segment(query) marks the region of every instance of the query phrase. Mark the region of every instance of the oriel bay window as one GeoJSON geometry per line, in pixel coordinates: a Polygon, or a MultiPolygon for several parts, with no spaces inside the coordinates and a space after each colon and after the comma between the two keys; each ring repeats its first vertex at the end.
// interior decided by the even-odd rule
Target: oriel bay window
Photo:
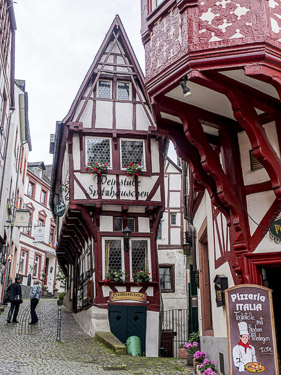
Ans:
{"type": "Polygon", "coordinates": [[[130,163],[136,164],[138,163],[145,169],[144,145],[144,142],[141,140],[127,140],[121,139],[121,160],[122,166],[121,164],[122,169],[126,169],[126,166],[130,163]]]}
{"type": "Polygon", "coordinates": [[[86,142],[86,151],[87,149],[86,162],[89,163],[93,163],[97,162],[102,163],[108,163],[108,168],[111,168],[112,164],[111,145],[111,139],[109,138],[91,137],[87,137],[86,142]]]}

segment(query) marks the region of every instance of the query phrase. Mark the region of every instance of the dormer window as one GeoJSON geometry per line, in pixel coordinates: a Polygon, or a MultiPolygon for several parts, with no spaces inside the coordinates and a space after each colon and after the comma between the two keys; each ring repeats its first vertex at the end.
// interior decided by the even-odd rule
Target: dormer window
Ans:
{"type": "Polygon", "coordinates": [[[138,163],[143,167],[145,167],[144,150],[144,143],[142,140],[138,141],[134,140],[123,140],[125,139],[121,140],[121,151],[122,169],[125,169],[128,164],[131,163],[137,164],[138,163]]]}
{"type": "Polygon", "coordinates": [[[111,86],[111,81],[105,80],[99,80],[98,83],[97,97],[100,98],[107,99],[111,99],[112,97],[111,91],[112,93],[111,86]]]}
{"type": "Polygon", "coordinates": [[[86,141],[87,145],[87,163],[96,163],[94,162],[108,163],[108,167],[111,168],[112,164],[111,159],[111,141],[109,138],[89,137],[88,137],[86,141]]]}
{"type": "Polygon", "coordinates": [[[121,81],[117,82],[117,99],[122,100],[130,100],[130,83],[126,82],[119,82],[121,81]]]}

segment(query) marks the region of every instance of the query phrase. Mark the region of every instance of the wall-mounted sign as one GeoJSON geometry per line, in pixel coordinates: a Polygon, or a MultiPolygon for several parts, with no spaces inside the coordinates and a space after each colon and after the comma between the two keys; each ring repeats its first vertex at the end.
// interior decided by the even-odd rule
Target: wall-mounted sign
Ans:
{"type": "Polygon", "coordinates": [[[109,300],[110,302],[117,301],[126,300],[130,300],[142,302],[146,302],[147,301],[147,297],[146,293],[130,292],[110,292],[109,295],[109,300]]]}
{"type": "Polygon", "coordinates": [[[242,373],[262,373],[265,375],[279,375],[278,360],[276,344],[276,337],[273,313],[272,296],[272,290],[261,286],[245,284],[236,286],[225,290],[225,294],[227,318],[228,339],[229,365],[230,375],[238,375],[242,373]]]}
{"type": "Polygon", "coordinates": [[[272,223],[269,229],[271,235],[275,238],[276,238],[280,240],[281,238],[281,219],[278,219],[272,223]]]}
{"type": "Polygon", "coordinates": [[[44,242],[44,237],[45,227],[43,226],[36,226],[34,227],[35,233],[34,238],[35,236],[34,242],[44,242]]]}
{"type": "Polygon", "coordinates": [[[66,207],[63,201],[58,201],[60,202],[57,202],[54,208],[54,211],[55,215],[60,217],[64,215],[66,208],[66,207]]]}
{"type": "Polygon", "coordinates": [[[29,227],[30,225],[30,210],[26,209],[17,209],[15,215],[15,221],[14,225],[17,227],[29,227]]]}

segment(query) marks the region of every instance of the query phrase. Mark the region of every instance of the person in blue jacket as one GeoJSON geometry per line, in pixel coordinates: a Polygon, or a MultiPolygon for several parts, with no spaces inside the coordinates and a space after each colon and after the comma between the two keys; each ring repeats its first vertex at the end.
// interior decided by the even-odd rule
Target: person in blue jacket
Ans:
{"type": "Polygon", "coordinates": [[[41,295],[41,288],[40,284],[38,280],[37,280],[33,282],[35,283],[34,284],[30,292],[29,299],[30,297],[31,305],[30,304],[31,312],[31,322],[28,324],[36,324],[38,321],[38,317],[35,310],[38,303],[40,299],[41,295]]]}

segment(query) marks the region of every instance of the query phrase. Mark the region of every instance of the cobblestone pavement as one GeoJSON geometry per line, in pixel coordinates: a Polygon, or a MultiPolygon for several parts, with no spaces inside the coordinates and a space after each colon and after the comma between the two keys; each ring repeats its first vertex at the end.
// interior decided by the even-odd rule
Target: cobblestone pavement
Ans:
{"type": "Polygon", "coordinates": [[[62,322],[61,341],[56,341],[57,335],[57,324],[58,308],[55,300],[48,300],[42,299],[37,308],[39,323],[35,325],[27,325],[30,320],[29,307],[29,301],[25,300],[21,306],[18,318],[19,324],[6,322],[8,307],[0,317],[0,375],[67,375],[89,374],[136,375],[143,374],[147,375],[158,374],[177,375],[192,374],[185,365],[185,361],[168,358],[153,358],[118,356],[81,330],[71,314],[63,306],[62,311],[62,322]]]}

